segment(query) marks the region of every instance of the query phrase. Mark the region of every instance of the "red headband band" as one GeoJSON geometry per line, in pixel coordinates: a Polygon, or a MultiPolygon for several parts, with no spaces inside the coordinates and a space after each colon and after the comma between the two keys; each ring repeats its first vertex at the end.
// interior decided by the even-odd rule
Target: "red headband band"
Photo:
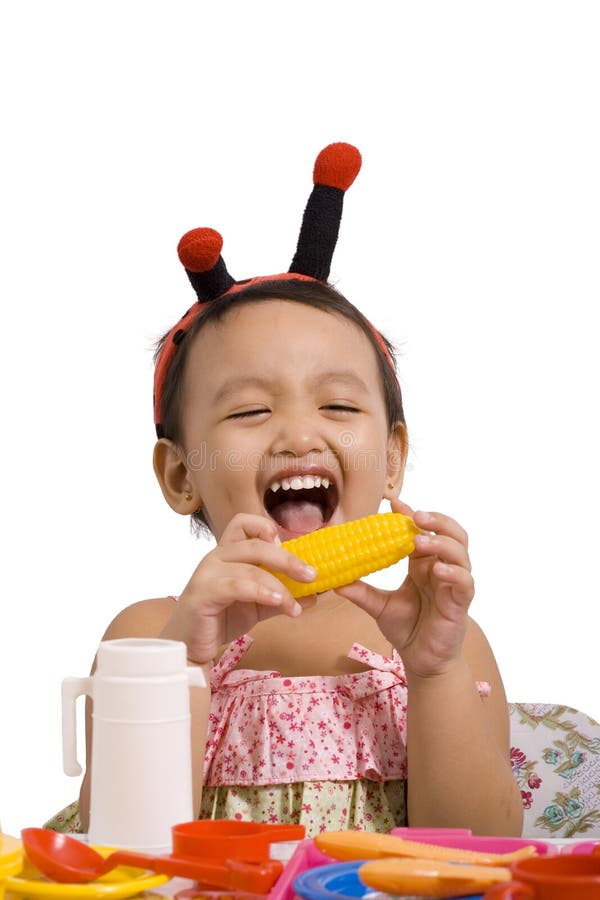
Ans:
{"type": "MultiPolygon", "coordinates": [[[[349,144],[338,143],[330,145],[320,152],[315,163],[313,176],[314,186],[305,210],[297,247],[289,272],[271,276],[260,276],[237,283],[229,274],[221,255],[223,241],[219,233],[210,228],[199,228],[186,233],[181,239],[178,246],[179,257],[198,296],[198,300],[169,332],[164,341],[157,358],[154,377],[154,419],[158,438],[165,436],[161,425],[163,392],[167,373],[180,343],[193,323],[211,301],[226,295],[231,296],[249,286],[266,282],[294,280],[326,282],[339,231],[344,193],[353,182],[360,169],[361,159],[359,151],[349,144]]],[[[381,334],[369,323],[372,332],[387,361],[395,373],[395,367],[387,346],[381,334]]]]}

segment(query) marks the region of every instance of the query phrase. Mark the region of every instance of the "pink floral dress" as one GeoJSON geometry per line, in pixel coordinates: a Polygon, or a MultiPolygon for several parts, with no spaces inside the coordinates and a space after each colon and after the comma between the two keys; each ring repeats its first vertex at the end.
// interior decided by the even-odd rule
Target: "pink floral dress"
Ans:
{"type": "MultiPolygon", "coordinates": [[[[371,667],[363,672],[336,676],[284,677],[277,673],[236,668],[253,639],[245,635],[230,645],[211,672],[212,696],[204,774],[204,785],[200,817],[302,823],[310,837],[320,831],[353,828],[384,831],[405,823],[407,689],[403,665],[396,650],[389,659],[354,643],[348,656],[371,667]]],[[[489,694],[489,685],[478,684],[481,696],[489,694]]]]}
{"type": "MultiPolygon", "coordinates": [[[[200,818],[302,823],[309,837],[326,830],[358,829],[385,832],[396,826],[406,824],[406,733],[407,689],[403,664],[396,650],[390,659],[355,643],[347,656],[368,666],[363,672],[335,676],[285,677],[277,672],[236,668],[253,640],[248,634],[233,642],[210,672],[211,699],[200,818]]],[[[81,831],[76,802],[47,822],[45,826],[60,831],[81,831]]],[[[481,697],[489,695],[489,684],[477,683],[481,697]]]]}

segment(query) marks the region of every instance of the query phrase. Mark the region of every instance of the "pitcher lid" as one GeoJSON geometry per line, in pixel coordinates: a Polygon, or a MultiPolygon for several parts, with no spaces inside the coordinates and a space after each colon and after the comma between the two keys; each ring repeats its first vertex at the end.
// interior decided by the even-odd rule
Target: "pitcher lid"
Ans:
{"type": "Polygon", "coordinates": [[[98,647],[96,673],[101,675],[122,676],[156,676],[177,674],[183,672],[187,666],[186,645],[182,642],[164,639],[138,638],[124,638],[102,641],[98,647]]]}

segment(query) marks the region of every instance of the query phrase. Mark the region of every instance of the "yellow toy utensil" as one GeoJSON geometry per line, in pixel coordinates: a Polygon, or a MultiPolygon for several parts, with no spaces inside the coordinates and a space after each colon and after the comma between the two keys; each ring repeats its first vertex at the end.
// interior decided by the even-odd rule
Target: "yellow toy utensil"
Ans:
{"type": "Polygon", "coordinates": [[[8,835],[4,834],[0,831],[0,900],[5,896],[5,879],[18,874],[23,869],[23,854],[21,841],[8,835]]]}
{"type": "Polygon", "coordinates": [[[534,846],[526,846],[510,853],[497,854],[440,846],[407,840],[387,834],[353,831],[341,831],[339,832],[325,832],[315,837],[314,841],[319,850],[335,859],[344,860],[374,859],[388,857],[407,857],[450,862],[469,863],[482,866],[507,866],[518,860],[536,855],[537,851],[534,846]]]}
{"type": "Polygon", "coordinates": [[[400,859],[390,858],[368,862],[361,866],[358,872],[360,880],[369,887],[384,892],[397,895],[411,895],[415,897],[446,898],[469,894],[477,894],[496,883],[510,881],[511,873],[508,868],[457,864],[426,859],[400,859]]]}

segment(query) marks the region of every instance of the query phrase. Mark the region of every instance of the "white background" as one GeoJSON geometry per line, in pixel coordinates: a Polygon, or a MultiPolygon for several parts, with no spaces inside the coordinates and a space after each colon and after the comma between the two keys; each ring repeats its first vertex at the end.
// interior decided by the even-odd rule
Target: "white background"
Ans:
{"type": "MultiPolygon", "coordinates": [[[[330,141],[349,140],[363,151],[364,168],[348,196],[331,278],[398,345],[412,449],[404,496],[413,507],[443,509],[469,530],[478,589],[472,612],[491,638],[511,700],[565,702],[600,718],[598,683],[598,331],[600,212],[600,9],[596,2],[327,2],[59,2],[5,3],[0,29],[2,104],[1,218],[2,588],[0,668],[0,819],[9,833],[41,822],[77,795],[78,783],[61,772],[59,692],[62,677],[86,674],[107,622],[133,600],[179,592],[209,544],[196,542],[163,500],[152,472],[151,345],[195,300],[174,250],[182,232],[206,224],[225,234],[224,256],[235,278],[285,270],[291,262],[316,153],[330,141]]],[[[403,572],[376,576],[390,587],[403,572]]]]}

